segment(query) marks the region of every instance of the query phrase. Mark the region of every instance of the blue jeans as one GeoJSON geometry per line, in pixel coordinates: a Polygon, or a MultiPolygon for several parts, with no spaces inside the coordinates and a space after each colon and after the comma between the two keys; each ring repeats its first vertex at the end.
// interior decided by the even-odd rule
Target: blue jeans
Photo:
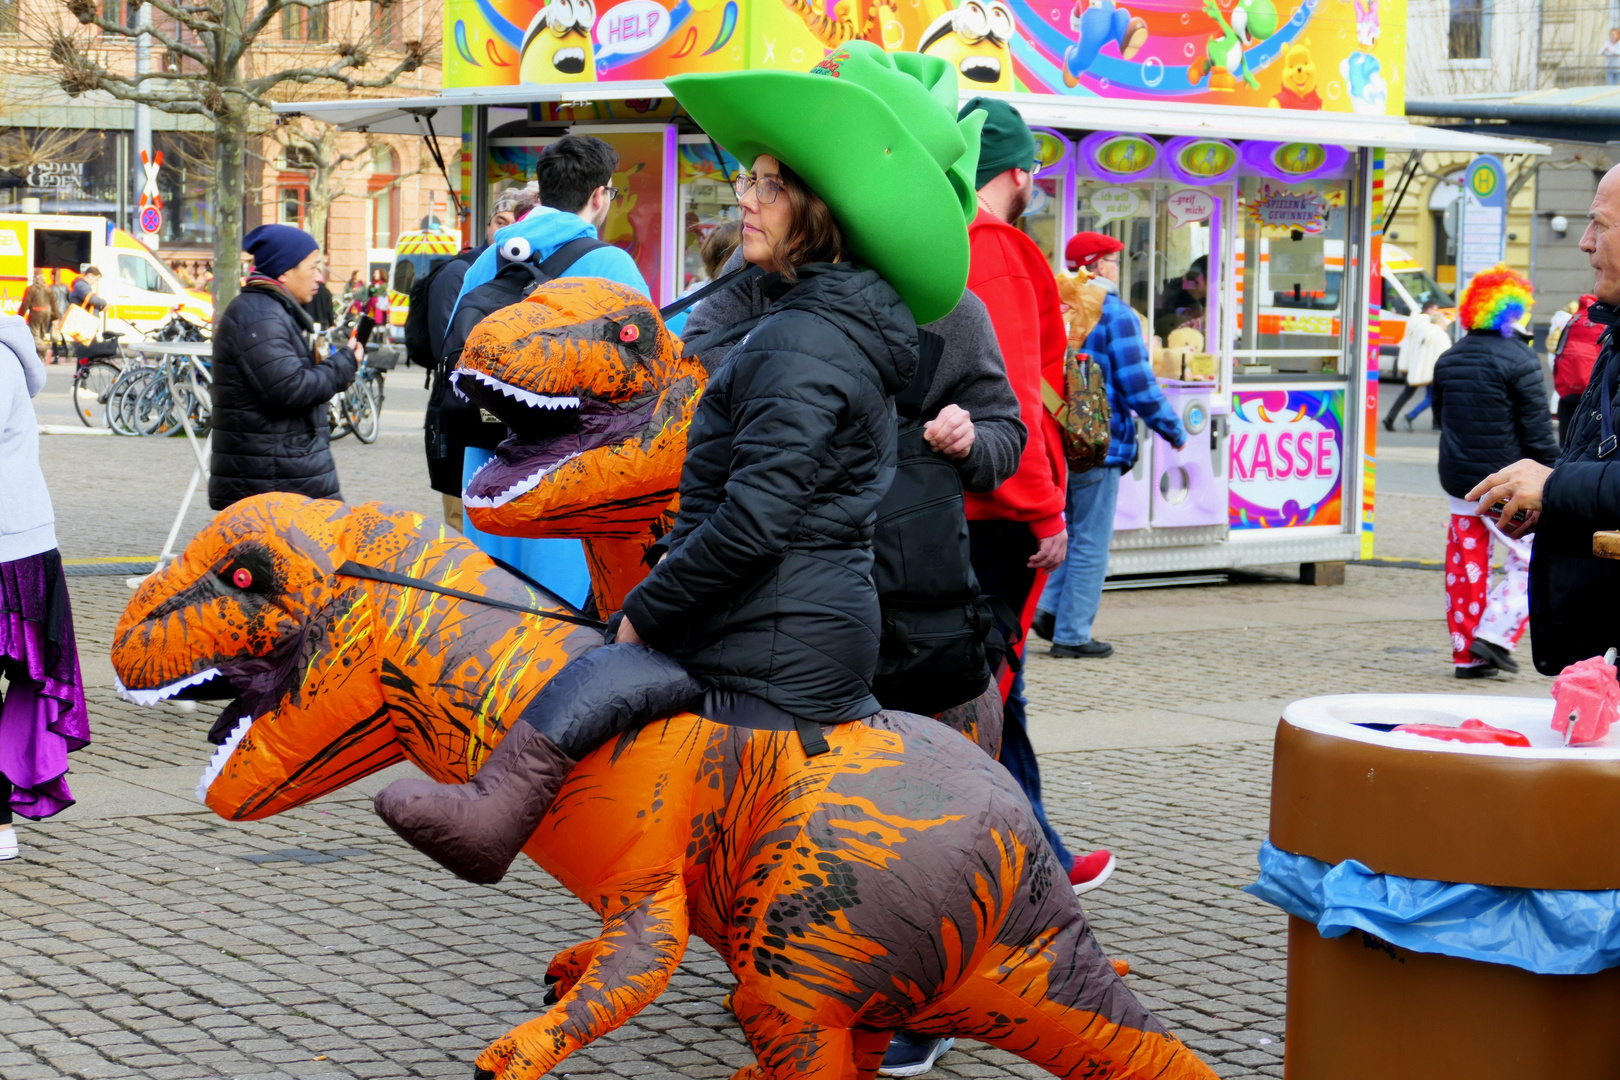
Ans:
{"type": "Polygon", "coordinates": [[[1000,761],[1027,796],[1043,833],[1066,873],[1073,867],[1074,859],[1048,821],[1042,801],[1040,773],[1035,753],[1027,735],[1027,702],[1025,697],[1023,676],[1020,672],[1014,678],[1004,712],[1004,725],[1000,761]]]}
{"type": "Polygon", "coordinates": [[[1069,477],[1067,496],[1068,548],[1065,561],[1050,573],[1038,607],[1055,615],[1054,643],[1073,646],[1089,643],[1107,570],[1121,471],[1118,466],[1104,466],[1069,477]]]}
{"type": "Polygon", "coordinates": [[[1431,407],[1432,403],[1432,384],[1424,387],[1425,394],[1421,402],[1405,414],[1405,419],[1410,422],[1415,420],[1420,414],[1431,407]]]}

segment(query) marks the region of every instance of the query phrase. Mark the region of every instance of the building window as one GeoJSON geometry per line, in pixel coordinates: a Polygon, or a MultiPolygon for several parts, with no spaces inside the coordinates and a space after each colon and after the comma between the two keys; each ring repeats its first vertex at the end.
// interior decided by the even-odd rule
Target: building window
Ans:
{"type": "Polygon", "coordinates": [[[19,30],[19,18],[20,0],[0,0],[0,34],[17,34],[19,30]]]}
{"type": "Polygon", "coordinates": [[[397,45],[402,42],[402,21],[400,7],[400,0],[372,0],[373,32],[377,41],[382,44],[397,45]]]}
{"type": "Polygon", "coordinates": [[[283,186],[278,189],[278,219],[281,224],[303,227],[307,216],[308,188],[304,186],[283,186]]]}
{"type": "Polygon", "coordinates": [[[373,150],[372,174],[368,182],[372,206],[370,247],[374,249],[391,248],[398,231],[399,207],[395,182],[398,170],[396,157],[391,147],[379,146],[373,150]]]}
{"type": "Polygon", "coordinates": [[[327,41],[327,13],[325,7],[294,7],[282,8],[282,40],[315,43],[323,43],[327,41]]]}
{"type": "Polygon", "coordinates": [[[1490,0],[1451,0],[1448,33],[1448,58],[1455,60],[1467,60],[1488,59],[1490,55],[1490,0]]]}
{"type": "Polygon", "coordinates": [[[134,27],[136,23],[136,10],[138,5],[132,4],[125,0],[99,0],[98,5],[101,17],[107,21],[128,27],[134,27]]]}

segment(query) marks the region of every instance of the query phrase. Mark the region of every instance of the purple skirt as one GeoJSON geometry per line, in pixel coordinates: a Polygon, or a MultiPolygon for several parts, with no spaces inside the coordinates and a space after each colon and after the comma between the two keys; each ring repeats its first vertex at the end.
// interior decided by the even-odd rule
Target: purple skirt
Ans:
{"type": "Polygon", "coordinates": [[[0,772],[13,786],[11,809],[33,819],[49,818],[75,802],[66,783],[67,754],[90,743],[88,717],[69,600],[59,552],[52,551],[0,564],[0,668],[9,684],[0,707],[0,772]]]}

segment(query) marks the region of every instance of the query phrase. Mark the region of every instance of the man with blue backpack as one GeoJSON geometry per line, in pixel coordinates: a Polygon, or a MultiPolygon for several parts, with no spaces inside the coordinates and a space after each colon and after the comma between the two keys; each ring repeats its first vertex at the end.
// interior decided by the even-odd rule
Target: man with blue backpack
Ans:
{"type": "MultiPolygon", "coordinates": [[[[489,247],[468,267],[445,340],[443,371],[452,369],[471,330],[488,314],[519,301],[543,281],[563,277],[598,277],[624,285],[650,296],[650,289],[629,253],[598,238],[617,193],[610,182],[619,157],[608,143],[590,136],[568,135],[547,147],[535,165],[541,203],[520,220],[498,231],[489,247]]],[[[463,533],[489,555],[517,568],[569,602],[582,607],[590,593],[590,579],[581,541],[570,539],[527,539],[496,536],[480,531],[467,518],[463,533]]],[[[505,426],[493,420],[490,445],[467,444],[463,461],[462,483],[492,457],[493,444],[505,435],[505,426]]]]}

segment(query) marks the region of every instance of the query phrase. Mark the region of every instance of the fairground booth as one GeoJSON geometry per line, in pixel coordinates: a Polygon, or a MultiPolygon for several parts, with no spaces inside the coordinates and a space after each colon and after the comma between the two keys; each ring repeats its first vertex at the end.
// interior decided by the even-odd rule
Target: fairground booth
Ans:
{"type": "Polygon", "coordinates": [[[1501,154],[1546,152],[1541,145],[1411,125],[1403,115],[1406,16],[1402,0],[1138,0],[1066,0],[1039,6],[1031,0],[860,0],[598,0],[448,0],[444,14],[444,92],[432,98],[278,104],[352,130],[462,138],[460,189],[465,239],[477,244],[494,193],[530,181],[538,153],[566,132],[592,133],[619,150],[618,191],[605,237],[633,254],[661,304],[702,283],[701,239],[737,209],[728,180],[739,165],[681,112],[660,80],[675,73],[770,67],[804,70],[851,37],[942,56],[958,67],[962,98],[993,93],[1015,105],[1039,134],[1038,190],[1022,225],[1061,270],[1065,241],[1078,230],[1102,230],[1124,241],[1120,285],[1151,336],[1157,373],[1192,437],[1180,451],[1153,437],[1120,490],[1111,575],[1204,571],[1274,563],[1326,564],[1371,555],[1374,525],[1375,386],[1380,314],[1379,263],[1386,149],[1432,149],[1501,154]]]}

